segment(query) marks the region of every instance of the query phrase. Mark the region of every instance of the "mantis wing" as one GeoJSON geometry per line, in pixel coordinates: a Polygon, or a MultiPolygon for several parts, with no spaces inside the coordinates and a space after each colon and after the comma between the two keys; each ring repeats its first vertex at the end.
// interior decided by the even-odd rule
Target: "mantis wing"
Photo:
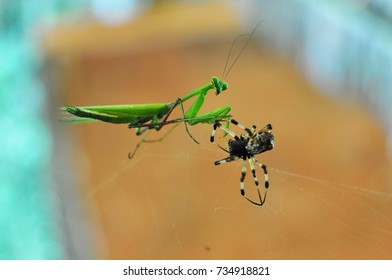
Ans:
{"type": "Polygon", "coordinates": [[[155,104],[147,104],[125,105],[115,105],[93,106],[82,106],[78,107],[74,106],[66,106],[59,109],[73,116],[61,118],[60,121],[70,123],[84,123],[98,120],[111,123],[128,123],[136,125],[145,123],[153,119],[159,118],[164,115],[169,111],[171,104],[161,103],[155,104]]]}

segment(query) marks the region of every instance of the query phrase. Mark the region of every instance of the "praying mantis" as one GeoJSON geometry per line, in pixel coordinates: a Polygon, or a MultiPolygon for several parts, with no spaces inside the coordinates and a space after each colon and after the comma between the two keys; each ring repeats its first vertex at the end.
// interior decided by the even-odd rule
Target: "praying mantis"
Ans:
{"type": "MultiPolygon", "coordinates": [[[[186,132],[195,143],[199,143],[190,133],[188,129],[188,125],[193,126],[197,124],[212,124],[218,121],[225,121],[228,128],[231,117],[229,114],[231,107],[227,105],[218,108],[205,113],[199,114],[201,108],[209,91],[215,89],[216,96],[228,89],[228,84],[214,76],[209,83],[172,102],[166,103],[138,104],[114,105],[92,106],[71,106],[67,105],[59,109],[71,116],[66,116],[59,121],[70,123],[82,123],[100,120],[101,121],[116,124],[128,124],[128,128],[135,128],[136,135],[140,135],[153,129],[158,131],[164,126],[168,124],[175,124],[170,130],[159,139],[151,140],[147,139],[147,134],[137,145],[133,152],[128,154],[129,160],[133,157],[140,145],[147,142],[158,142],[163,140],[180,122],[184,123],[186,132]],[[183,118],[173,119],[168,119],[173,110],[180,105],[183,118]],[[195,97],[195,100],[185,112],[183,103],[195,97]]],[[[246,47],[259,24],[258,23],[251,33],[238,36],[233,42],[229,52],[225,67],[222,76],[226,77],[246,47]],[[249,36],[245,44],[227,72],[225,73],[232,50],[237,40],[245,36],[249,36]]]]}
{"type": "MultiPolygon", "coordinates": [[[[93,106],[66,106],[60,109],[72,115],[61,119],[62,122],[79,123],[89,122],[98,120],[115,124],[123,124],[127,123],[129,128],[135,128],[137,136],[143,134],[146,130],[153,129],[159,131],[165,124],[184,122],[186,131],[193,141],[198,142],[190,133],[186,124],[193,125],[201,123],[206,124],[211,124],[216,121],[229,120],[231,116],[228,114],[231,110],[231,106],[224,106],[205,113],[199,114],[199,112],[204,103],[207,94],[210,90],[215,89],[215,94],[218,95],[228,88],[228,84],[215,77],[211,77],[211,82],[197,89],[181,98],[177,98],[175,102],[164,103],[142,104],[113,105],[93,106]],[[183,114],[183,118],[168,120],[169,116],[177,106],[180,106],[183,114]],[[183,103],[196,96],[196,99],[185,113],[183,103]]],[[[148,140],[144,137],[138,144],[134,152],[127,155],[131,159],[140,145],[145,142],[154,142],[163,140],[164,139],[152,140],[148,140]]],[[[168,136],[168,133],[163,136],[168,136]]]]}

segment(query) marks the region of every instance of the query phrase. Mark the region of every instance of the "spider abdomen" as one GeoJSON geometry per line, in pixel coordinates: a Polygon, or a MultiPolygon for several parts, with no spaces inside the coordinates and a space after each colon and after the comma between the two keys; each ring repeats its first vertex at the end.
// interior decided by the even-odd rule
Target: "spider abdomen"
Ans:
{"type": "Polygon", "coordinates": [[[274,136],[271,134],[261,133],[263,134],[258,134],[254,136],[252,140],[248,141],[246,148],[249,154],[254,155],[262,153],[269,150],[272,150],[274,146],[274,136]]]}

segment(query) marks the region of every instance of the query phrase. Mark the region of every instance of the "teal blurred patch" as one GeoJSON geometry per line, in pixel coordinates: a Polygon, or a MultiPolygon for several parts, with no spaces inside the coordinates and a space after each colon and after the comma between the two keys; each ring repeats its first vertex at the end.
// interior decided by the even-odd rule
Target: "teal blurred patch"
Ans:
{"type": "Polygon", "coordinates": [[[30,30],[49,17],[53,21],[57,16],[62,15],[66,12],[75,11],[87,1],[65,0],[53,0],[25,1],[5,0],[0,7],[0,108],[1,112],[0,119],[1,134],[0,139],[0,239],[0,259],[57,259],[64,258],[66,254],[62,244],[56,201],[54,193],[50,185],[50,159],[52,151],[51,131],[44,119],[45,91],[39,76],[38,70],[41,62],[35,45],[30,40],[30,30]]]}

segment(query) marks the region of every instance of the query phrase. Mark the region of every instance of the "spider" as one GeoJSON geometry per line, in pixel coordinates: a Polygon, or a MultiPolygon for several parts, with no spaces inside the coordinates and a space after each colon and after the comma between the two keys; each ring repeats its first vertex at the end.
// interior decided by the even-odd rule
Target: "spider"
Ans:
{"type": "Polygon", "coordinates": [[[237,160],[242,159],[243,163],[240,181],[240,192],[243,197],[253,204],[261,206],[265,203],[267,192],[269,185],[267,166],[259,162],[254,156],[261,153],[268,151],[274,148],[274,137],[271,133],[272,128],[271,124],[265,125],[260,131],[256,133],[256,127],[254,124],[251,129],[247,128],[232,118],[230,122],[247,132],[238,136],[232,131],[228,127],[224,126],[218,121],[214,123],[210,141],[229,154],[229,156],[221,160],[215,161],[214,164],[217,165],[237,160]],[[244,181],[246,174],[246,165],[248,161],[250,167],[259,197],[259,201],[255,202],[246,196],[244,186],[244,181]],[[228,141],[228,150],[222,147],[214,141],[217,127],[234,138],[228,141]],[[260,193],[259,186],[259,182],[255,170],[254,163],[256,163],[264,170],[265,192],[263,198],[260,193]]]}

